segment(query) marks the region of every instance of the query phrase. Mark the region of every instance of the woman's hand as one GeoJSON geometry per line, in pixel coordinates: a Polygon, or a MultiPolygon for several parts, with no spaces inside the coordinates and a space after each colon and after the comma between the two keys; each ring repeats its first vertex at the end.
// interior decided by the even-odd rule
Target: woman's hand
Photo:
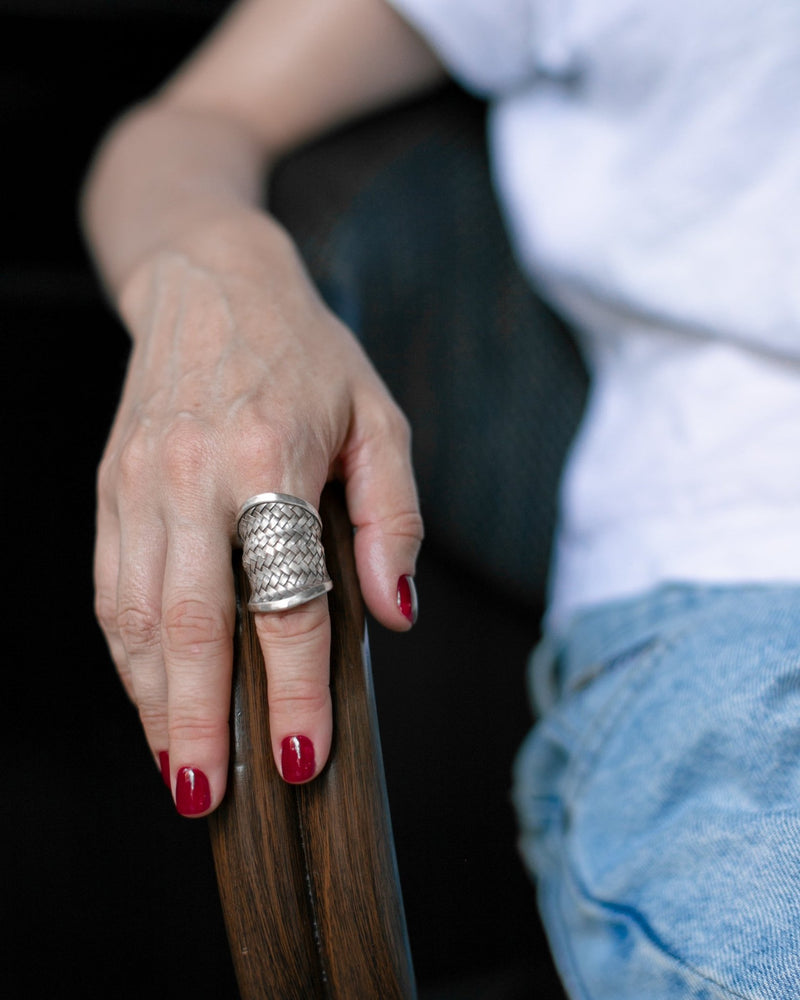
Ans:
{"type": "MultiPolygon", "coordinates": [[[[414,562],[423,536],[411,466],[408,426],[350,332],[325,308],[308,281],[290,240],[271,220],[256,210],[243,209],[211,220],[139,262],[120,293],[120,308],[134,343],[123,395],[99,471],[96,559],[97,613],[123,683],[138,708],[147,738],[183,815],[204,815],[215,808],[225,794],[235,601],[231,560],[238,508],[252,495],[267,491],[293,494],[317,506],[325,482],[335,475],[343,480],[355,537],[357,570],[367,606],[379,621],[394,630],[411,627],[414,562]]],[[[328,757],[333,727],[328,683],[330,628],[325,596],[291,610],[257,614],[256,623],[267,669],[270,724],[276,764],[287,780],[305,780],[318,774],[328,757]]]]}
{"type": "MultiPolygon", "coordinates": [[[[81,208],[86,241],[109,294],[131,333],[133,350],[122,399],[99,473],[96,578],[98,615],[123,682],[138,707],[149,743],[184,814],[202,815],[217,807],[225,791],[234,616],[231,552],[241,503],[262,492],[290,493],[317,506],[325,481],[334,475],[344,481],[362,593],[375,618],[391,628],[406,629],[414,615],[412,574],[422,532],[410,462],[408,426],[351,334],[322,306],[287,236],[260,207],[263,182],[276,158],[341,123],[439,83],[443,70],[425,42],[382,0],[236,0],[211,34],[154,95],[122,116],[101,142],[85,183],[81,208]]],[[[330,749],[329,626],[325,597],[288,611],[258,614],[257,625],[266,663],[273,752],[285,778],[308,780],[324,766],[330,749]]]]}

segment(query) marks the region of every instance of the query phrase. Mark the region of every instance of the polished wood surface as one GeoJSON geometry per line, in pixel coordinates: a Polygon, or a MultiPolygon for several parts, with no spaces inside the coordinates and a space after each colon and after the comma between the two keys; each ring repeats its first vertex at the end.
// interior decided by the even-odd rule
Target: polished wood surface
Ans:
{"type": "MultiPolygon", "coordinates": [[[[319,778],[307,785],[288,786],[277,773],[270,748],[264,666],[250,613],[241,606],[235,661],[231,769],[226,799],[209,821],[221,902],[242,1000],[312,1000],[317,997],[332,1000],[412,1000],[416,995],[385,785],[362,602],[354,566],[351,529],[339,487],[328,486],[321,504],[328,569],[335,585],[329,596],[332,624],[331,682],[334,706],[334,741],[329,762],[319,778]]],[[[247,585],[238,566],[240,593],[247,585]]]]}

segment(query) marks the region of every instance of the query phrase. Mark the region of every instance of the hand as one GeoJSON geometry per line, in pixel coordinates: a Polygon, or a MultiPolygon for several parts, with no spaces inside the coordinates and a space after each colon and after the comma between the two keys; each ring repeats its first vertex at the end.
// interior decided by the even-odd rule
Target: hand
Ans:
{"type": "MultiPolygon", "coordinates": [[[[137,267],[121,295],[121,310],[135,344],[121,401],[99,470],[95,568],[98,617],[123,683],[138,709],[148,742],[184,815],[205,815],[219,804],[225,792],[229,742],[228,728],[235,606],[231,561],[238,507],[250,496],[266,491],[293,494],[317,506],[325,481],[336,475],[343,480],[355,537],[356,562],[364,598],[373,615],[386,626],[402,631],[412,623],[409,593],[422,532],[411,465],[408,426],[351,333],[328,312],[309,283],[290,241],[272,222],[255,212],[246,218],[210,223],[169,250],[160,250],[137,267]]],[[[270,723],[275,763],[288,780],[309,780],[325,765],[331,744],[332,722],[328,681],[330,632],[326,596],[291,610],[256,615],[267,672],[270,723]]]]}

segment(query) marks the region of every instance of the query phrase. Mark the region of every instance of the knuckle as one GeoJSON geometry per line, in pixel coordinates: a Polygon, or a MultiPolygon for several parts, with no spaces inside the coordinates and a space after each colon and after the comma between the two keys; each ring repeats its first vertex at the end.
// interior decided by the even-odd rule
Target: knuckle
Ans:
{"type": "Polygon", "coordinates": [[[290,610],[257,615],[255,619],[257,633],[264,644],[274,648],[284,646],[292,647],[300,644],[317,642],[323,638],[329,626],[327,614],[320,615],[319,610],[313,607],[316,601],[290,610]]]}
{"type": "Polygon", "coordinates": [[[147,733],[162,733],[167,731],[167,716],[166,705],[162,702],[157,702],[147,699],[139,698],[136,703],[141,724],[147,733]]]}
{"type": "Polygon", "coordinates": [[[164,435],[162,453],[162,470],[166,481],[180,487],[184,486],[194,489],[197,483],[206,477],[210,459],[213,450],[209,432],[197,419],[187,415],[181,415],[164,435]]]}
{"type": "Polygon", "coordinates": [[[160,643],[160,617],[156,609],[143,606],[131,605],[121,607],[116,615],[115,629],[119,634],[124,646],[130,653],[145,652],[152,649],[160,643]]]}
{"type": "Polygon", "coordinates": [[[399,543],[404,550],[409,548],[418,549],[424,538],[424,524],[418,509],[414,508],[399,510],[388,510],[381,511],[371,520],[365,522],[359,526],[359,532],[367,529],[378,534],[388,543],[399,543]]]}
{"type": "Polygon", "coordinates": [[[228,719],[205,714],[187,712],[185,709],[170,719],[168,727],[169,740],[171,745],[178,742],[189,743],[219,744],[226,745],[228,737],[228,719]]]}
{"type": "Polygon", "coordinates": [[[113,635],[118,632],[117,613],[117,607],[115,595],[104,589],[99,589],[95,592],[94,607],[95,616],[101,628],[106,635],[113,635]]]}
{"type": "Polygon", "coordinates": [[[229,635],[223,617],[214,613],[212,608],[198,599],[190,598],[177,601],[169,606],[165,611],[161,627],[161,631],[166,649],[170,651],[184,651],[189,650],[201,652],[219,646],[228,641],[229,635]]]}
{"type": "Polygon", "coordinates": [[[330,691],[327,684],[309,679],[297,678],[276,679],[270,678],[268,694],[270,710],[288,716],[300,714],[318,714],[327,709],[330,698],[330,691]]]}
{"type": "Polygon", "coordinates": [[[288,434],[279,434],[275,428],[266,425],[260,421],[248,421],[240,429],[235,445],[237,458],[242,467],[248,469],[274,468],[280,466],[288,434]]]}
{"type": "Polygon", "coordinates": [[[129,436],[120,450],[115,462],[109,461],[101,466],[99,473],[99,480],[103,487],[111,489],[113,486],[115,467],[118,472],[120,482],[124,487],[135,486],[141,483],[142,478],[151,460],[151,446],[143,431],[139,429],[129,436]]]}
{"type": "Polygon", "coordinates": [[[384,529],[386,535],[395,538],[412,540],[418,543],[422,541],[424,534],[424,526],[419,510],[412,509],[394,513],[387,518],[384,529]]]}

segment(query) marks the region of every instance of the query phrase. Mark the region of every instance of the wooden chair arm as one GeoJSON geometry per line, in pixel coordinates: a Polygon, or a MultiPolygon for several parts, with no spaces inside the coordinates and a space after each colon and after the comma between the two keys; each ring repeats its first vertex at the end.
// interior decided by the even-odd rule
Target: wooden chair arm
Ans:
{"type": "MultiPolygon", "coordinates": [[[[331,680],[334,710],[334,739],[330,759],[323,773],[309,785],[291,786],[279,777],[272,758],[267,712],[266,676],[251,614],[240,601],[231,719],[232,751],[227,796],[209,820],[212,846],[223,913],[242,1000],[312,1000],[319,997],[329,1000],[412,1000],[416,994],[385,784],[363,609],[354,563],[351,527],[339,487],[327,487],[320,504],[328,568],[334,584],[329,599],[332,627],[331,680]]],[[[240,565],[237,569],[239,593],[247,593],[240,565]]]]}

